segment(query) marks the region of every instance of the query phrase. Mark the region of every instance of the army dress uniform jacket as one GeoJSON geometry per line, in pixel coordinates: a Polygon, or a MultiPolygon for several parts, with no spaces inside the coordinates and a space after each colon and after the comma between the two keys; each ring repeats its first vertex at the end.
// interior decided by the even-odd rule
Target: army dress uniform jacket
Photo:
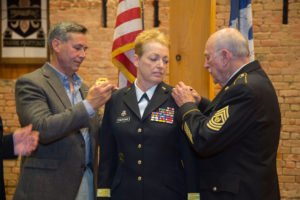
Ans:
{"type": "Polygon", "coordinates": [[[3,128],[2,119],[0,115],[0,200],[4,200],[6,199],[5,194],[5,189],[3,177],[3,159],[11,159],[16,158],[18,157],[14,155],[14,149],[13,136],[12,134],[4,135],[3,137],[3,128]]]}
{"type": "Polygon", "coordinates": [[[142,118],[141,119],[134,84],[128,87],[122,89],[113,94],[111,98],[105,106],[105,111],[100,134],[100,158],[98,176],[98,199],[125,200],[183,200],[187,199],[187,193],[196,189],[195,184],[193,183],[195,176],[192,171],[196,169],[193,156],[195,155],[189,146],[187,140],[177,124],[175,117],[177,110],[176,104],[171,96],[171,87],[162,82],[157,87],[150,102],[146,108],[142,118]],[[164,117],[168,116],[171,118],[159,121],[157,115],[164,117]],[[173,121],[168,123],[167,120],[173,121]]]}
{"type": "MultiPolygon", "coordinates": [[[[99,133],[99,125],[98,116],[91,118],[82,102],[72,106],[64,87],[61,81],[54,70],[46,63],[44,66],[31,73],[25,75],[19,78],[16,83],[16,106],[21,126],[32,123],[33,129],[39,131],[39,144],[36,150],[30,156],[22,158],[21,167],[21,173],[14,197],[14,200],[74,200],[78,192],[86,166],[85,161],[85,141],[80,131],[81,128],[89,128],[91,152],[92,157],[96,161],[98,157],[96,149],[99,133]]],[[[88,89],[86,85],[82,84],[80,91],[83,99],[87,96],[88,89]]],[[[97,168],[97,162],[91,164],[91,169],[95,172],[97,168]]]]}
{"type": "Polygon", "coordinates": [[[279,140],[281,123],[281,117],[277,97],[274,89],[269,79],[257,61],[249,63],[230,79],[226,86],[222,89],[211,103],[206,99],[201,100],[199,107],[192,103],[185,103],[179,110],[182,128],[189,138],[191,143],[200,156],[198,165],[199,179],[198,186],[201,200],[279,200],[280,198],[276,166],[276,157],[279,140]]]}

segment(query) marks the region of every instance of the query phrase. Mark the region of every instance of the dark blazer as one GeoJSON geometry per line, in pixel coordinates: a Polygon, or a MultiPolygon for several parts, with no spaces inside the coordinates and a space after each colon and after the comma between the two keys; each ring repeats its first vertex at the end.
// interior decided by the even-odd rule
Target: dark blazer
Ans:
{"type": "Polygon", "coordinates": [[[281,116],[277,97],[271,82],[257,61],[248,64],[235,75],[211,102],[205,99],[200,103],[199,107],[192,103],[186,103],[179,110],[181,122],[183,129],[189,138],[194,148],[200,155],[198,164],[199,176],[198,180],[200,195],[200,200],[279,200],[280,198],[276,168],[276,157],[279,140],[281,123],[281,116]]]}
{"type": "Polygon", "coordinates": [[[6,199],[5,194],[5,190],[3,172],[3,159],[9,159],[16,158],[18,157],[14,155],[14,150],[13,139],[12,134],[6,135],[3,136],[3,128],[2,119],[0,115],[0,200],[4,200],[6,199]]]}
{"type": "MultiPolygon", "coordinates": [[[[85,142],[80,130],[81,128],[88,127],[90,132],[91,148],[92,155],[95,160],[98,156],[97,153],[98,129],[99,123],[97,116],[91,119],[82,102],[72,106],[63,85],[54,70],[46,63],[42,68],[36,70],[19,78],[16,83],[16,107],[20,122],[22,126],[32,123],[33,129],[40,132],[38,149],[29,156],[23,159],[21,165],[21,172],[15,194],[14,199],[19,200],[70,200],[75,199],[85,170],[85,142]]],[[[88,90],[87,86],[83,84],[80,91],[84,99],[88,90]]],[[[97,162],[93,163],[92,170],[96,171],[97,162]]]]}
{"type": "Polygon", "coordinates": [[[195,156],[188,144],[184,134],[180,131],[175,116],[177,113],[177,107],[171,96],[171,87],[162,82],[157,87],[153,96],[146,109],[142,118],[140,116],[134,84],[128,87],[122,89],[113,94],[111,100],[106,104],[102,127],[100,133],[100,159],[98,177],[98,187],[102,192],[106,190],[106,197],[111,191],[111,200],[182,200],[187,199],[187,192],[193,192],[197,189],[192,181],[194,179],[193,168],[195,165],[193,156],[195,156]],[[154,120],[150,115],[160,110],[169,108],[174,108],[173,123],[159,122],[154,120]]]}

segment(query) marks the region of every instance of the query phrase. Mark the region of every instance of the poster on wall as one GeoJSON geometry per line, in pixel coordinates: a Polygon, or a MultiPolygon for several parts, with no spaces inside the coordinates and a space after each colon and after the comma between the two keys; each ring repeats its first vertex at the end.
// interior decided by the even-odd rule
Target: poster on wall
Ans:
{"type": "Polygon", "coordinates": [[[41,63],[46,61],[48,56],[47,41],[48,19],[48,0],[1,0],[1,63],[41,63]]]}

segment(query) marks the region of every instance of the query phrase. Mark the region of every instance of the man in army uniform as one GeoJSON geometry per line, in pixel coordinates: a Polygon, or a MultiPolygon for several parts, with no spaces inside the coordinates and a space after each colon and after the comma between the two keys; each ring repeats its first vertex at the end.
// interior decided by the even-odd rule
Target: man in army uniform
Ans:
{"type": "Polygon", "coordinates": [[[276,157],[280,134],[281,118],[277,96],[271,82],[261,67],[258,61],[249,62],[249,52],[247,40],[236,29],[226,28],[211,35],[207,42],[204,54],[206,58],[205,67],[212,75],[214,82],[221,85],[222,89],[212,102],[199,96],[195,91],[181,82],[172,90],[172,95],[179,107],[179,116],[180,124],[193,147],[199,155],[198,167],[199,171],[198,186],[201,200],[276,200],[280,199],[276,166],[276,157]]]}

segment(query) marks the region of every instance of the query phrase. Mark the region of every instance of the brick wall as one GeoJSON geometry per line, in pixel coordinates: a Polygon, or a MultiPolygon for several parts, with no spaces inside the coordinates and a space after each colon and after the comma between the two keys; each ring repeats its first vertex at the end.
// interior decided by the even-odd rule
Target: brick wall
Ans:
{"type": "MultiPolygon", "coordinates": [[[[277,161],[282,200],[300,199],[300,88],[300,0],[289,0],[289,17],[287,26],[282,24],[282,0],[252,0],[255,55],[262,65],[270,77],[275,87],[279,99],[282,115],[282,128],[280,144],[277,161]]],[[[79,72],[80,76],[90,85],[99,77],[108,77],[112,82],[117,83],[117,69],[112,65],[110,57],[115,19],[117,0],[108,0],[107,28],[103,28],[101,20],[102,12],[102,7],[101,0],[50,0],[50,23],[51,25],[64,20],[73,20],[79,23],[86,25],[89,30],[88,37],[88,41],[89,47],[86,60],[83,63],[79,72]]],[[[5,129],[5,133],[11,132],[19,126],[15,112],[14,95],[14,88],[15,80],[0,80],[0,113],[3,119],[5,129]]],[[[4,161],[5,182],[8,200],[11,199],[15,189],[19,172],[19,160],[15,161],[4,161]]],[[[230,0],[217,0],[216,15],[216,30],[228,26],[229,22],[230,0]]],[[[168,34],[169,22],[169,0],[160,0],[160,18],[161,24],[160,29],[168,34]]],[[[153,27],[153,0],[144,0],[145,24],[146,29],[153,27]]]]}

